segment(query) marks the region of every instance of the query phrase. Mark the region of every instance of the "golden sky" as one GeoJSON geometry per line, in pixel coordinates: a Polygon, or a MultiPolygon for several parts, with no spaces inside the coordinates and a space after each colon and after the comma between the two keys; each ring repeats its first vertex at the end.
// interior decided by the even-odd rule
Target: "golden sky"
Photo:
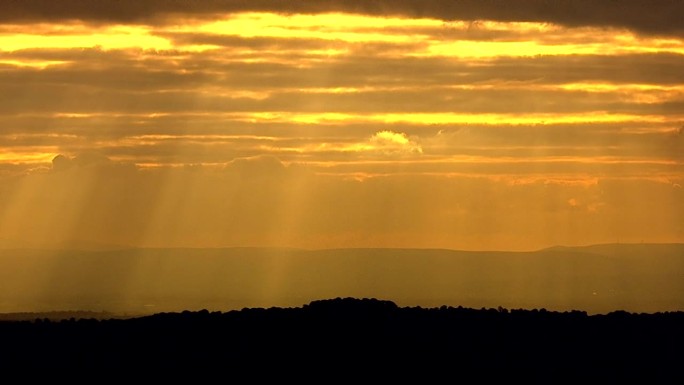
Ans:
{"type": "Polygon", "coordinates": [[[0,4],[0,246],[75,247],[88,244],[167,247],[280,246],[315,248],[376,247],[529,250],[548,246],[619,242],[684,242],[684,29],[681,22],[684,4],[672,1],[574,2],[510,1],[495,7],[492,2],[419,0],[337,1],[116,1],[106,2],[26,0],[0,4]]]}

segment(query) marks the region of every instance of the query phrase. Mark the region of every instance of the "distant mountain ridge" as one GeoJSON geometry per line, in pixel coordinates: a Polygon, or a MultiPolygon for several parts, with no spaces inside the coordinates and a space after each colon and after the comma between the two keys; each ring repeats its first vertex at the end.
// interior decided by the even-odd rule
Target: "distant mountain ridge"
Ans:
{"type": "Polygon", "coordinates": [[[227,310],[248,307],[293,306],[318,298],[353,297],[387,298],[403,306],[433,306],[446,305],[475,307],[542,308],[557,310],[585,310],[591,313],[604,313],[616,310],[652,312],[684,309],[684,244],[607,244],[578,247],[557,247],[530,252],[472,251],[429,249],[337,249],[315,250],[264,248],[170,249],[133,249],[100,251],[0,250],[0,313],[73,310],[142,313],[203,309],[227,310]]]}
{"type": "Polygon", "coordinates": [[[605,243],[601,244],[595,244],[580,246],[557,246],[541,249],[538,251],[580,251],[587,252],[610,253],[628,252],[632,253],[636,251],[640,252],[657,250],[661,251],[680,252],[684,251],[684,243],[605,243]]]}

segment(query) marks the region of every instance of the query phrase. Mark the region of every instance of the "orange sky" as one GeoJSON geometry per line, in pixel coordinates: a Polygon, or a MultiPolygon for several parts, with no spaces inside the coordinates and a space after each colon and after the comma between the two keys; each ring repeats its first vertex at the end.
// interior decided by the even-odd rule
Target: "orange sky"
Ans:
{"type": "Polygon", "coordinates": [[[618,11],[580,0],[584,16],[536,7],[535,12],[427,2],[329,2],[264,2],[216,1],[208,5],[122,1],[99,10],[78,6],[80,0],[67,0],[59,10],[40,0],[0,6],[0,192],[0,246],[75,247],[80,245],[179,246],[409,247],[526,250],[549,246],[617,242],[684,242],[684,32],[672,20],[674,2],[655,2],[647,18],[638,2],[626,1],[618,11]]]}

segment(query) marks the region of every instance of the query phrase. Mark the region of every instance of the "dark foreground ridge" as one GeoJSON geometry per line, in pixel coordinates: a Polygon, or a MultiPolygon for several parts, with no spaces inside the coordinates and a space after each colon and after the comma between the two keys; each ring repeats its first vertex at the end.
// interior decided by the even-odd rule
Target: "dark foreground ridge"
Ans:
{"type": "Polygon", "coordinates": [[[419,308],[400,308],[392,302],[373,299],[339,299],[316,301],[298,308],[244,309],[240,311],[164,313],[126,320],[71,319],[56,322],[47,320],[0,322],[0,366],[4,369],[31,366],[43,368],[121,369],[134,368],[206,368],[237,373],[257,366],[272,374],[274,370],[298,371],[303,370],[381,371],[399,376],[403,373],[427,371],[434,374],[481,373],[483,380],[494,373],[503,374],[524,373],[535,376],[599,375],[606,378],[625,377],[630,378],[671,379],[680,375],[684,354],[684,313],[633,314],[622,312],[591,316],[578,311],[560,313],[543,310],[470,309],[461,307],[419,308]]]}

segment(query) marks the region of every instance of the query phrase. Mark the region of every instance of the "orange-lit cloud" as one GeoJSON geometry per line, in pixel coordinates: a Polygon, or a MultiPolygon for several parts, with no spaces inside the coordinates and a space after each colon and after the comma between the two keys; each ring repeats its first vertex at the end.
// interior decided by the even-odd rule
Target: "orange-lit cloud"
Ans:
{"type": "MultiPolygon", "coordinates": [[[[9,239],[33,236],[53,245],[81,238],[108,243],[154,246],[286,245],[311,247],[393,246],[384,242],[401,233],[401,246],[467,247],[530,248],[557,243],[587,243],[625,238],[684,241],[684,231],[676,218],[682,214],[682,184],[684,180],[684,41],[678,24],[653,25],[633,21],[635,2],[608,16],[606,5],[594,5],[603,18],[563,16],[541,9],[529,18],[475,4],[470,11],[433,1],[418,4],[410,0],[398,1],[386,12],[358,2],[331,1],[313,8],[310,2],[208,2],[214,5],[131,7],[115,12],[75,7],[79,0],[71,0],[51,14],[35,10],[50,4],[37,0],[0,10],[0,90],[0,238],[9,239]],[[536,231],[547,226],[585,228],[580,233],[536,231]]],[[[668,15],[656,4],[654,13],[668,15]]]]}

